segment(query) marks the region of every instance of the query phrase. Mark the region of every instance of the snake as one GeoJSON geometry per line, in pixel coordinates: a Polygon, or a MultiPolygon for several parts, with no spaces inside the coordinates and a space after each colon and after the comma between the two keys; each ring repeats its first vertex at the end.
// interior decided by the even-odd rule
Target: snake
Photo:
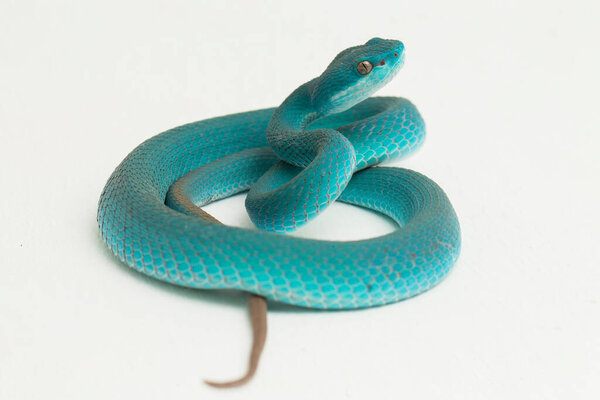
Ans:
{"type": "Polygon", "coordinates": [[[413,170],[380,165],[384,162],[402,159],[421,147],[425,138],[425,122],[416,107],[407,98],[370,96],[397,75],[405,60],[405,45],[397,40],[377,38],[343,50],[334,58],[321,75],[299,86],[278,107],[232,114],[182,125],[151,137],[128,154],[109,178],[99,199],[97,220],[103,241],[120,260],[141,273],[174,285],[199,289],[231,289],[247,292],[254,339],[248,369],[242,378],[227,382],[205,381],[215,387],[234,387],[248,382],[255,372],[266,337],[266,300],[315,309],[358,309],[397,302],[424,292],[439,283],[455,265],[461,246],[460,228],[456,212],[444,191],[432,180],[413,170]],[[316,240],[287,235],[315,218],[337,200],[374,211],[394,221],[397,228],[390,233],[373,238],[351,241],[316,240]],[[247,191],[245,207],[256,229],[226,226],[201,208],[211,202],[247,191]]]}

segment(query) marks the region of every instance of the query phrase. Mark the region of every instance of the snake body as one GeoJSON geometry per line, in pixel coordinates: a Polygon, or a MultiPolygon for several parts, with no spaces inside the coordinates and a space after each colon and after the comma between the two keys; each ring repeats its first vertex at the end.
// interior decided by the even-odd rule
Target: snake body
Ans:
{"type": "Polygon", "coordinates": [[[425,138],[425,124],[414,104],[402,98],[368,96],[391,79],[404,62],[404,47],[401,42],[374,38],[364,44],[344,50],[332,62],[322,75],[299,87],[279,107],[224,116],[192,123],[169,130],[142,143],[125,158],[110,177],[100,198],[97,218],[103,239],[115,255],[136,270],[160,280],[187,287],[207,289],[227,288],[242,290],[273,300],[305,307],[329,309],[361,308],[395,302],[418,294],[437,284],[454,265],[460,250],[460,228],[453,207],[440,187],[423,175],[406,169],[373,166],[387,159],[404,157],[420,146],[425,138]],[[301,226],[316,216],[337,199],[382,213],[395,221],[400,227],[392,233],[372,239],[347,242],[313,240],[281,235],[301,226]],[[250,190],[245,205],[259,231],[225,226],[198,207],[245,190],[250,190]]]}

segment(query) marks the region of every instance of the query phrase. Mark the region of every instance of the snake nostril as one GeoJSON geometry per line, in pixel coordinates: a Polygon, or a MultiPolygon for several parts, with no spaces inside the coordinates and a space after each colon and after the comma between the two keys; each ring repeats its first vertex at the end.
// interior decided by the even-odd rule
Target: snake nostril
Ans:
{"type": "Polygon", "coordinates": [[[397,57],[398,57],[398,53],[394,53],[394,56],[397,57]]]}
{"type": "Polygon", "coordinates": [[[380,64],[378,65],[385,65],[386,64],[385,60],[381,60],[380,64]]]}

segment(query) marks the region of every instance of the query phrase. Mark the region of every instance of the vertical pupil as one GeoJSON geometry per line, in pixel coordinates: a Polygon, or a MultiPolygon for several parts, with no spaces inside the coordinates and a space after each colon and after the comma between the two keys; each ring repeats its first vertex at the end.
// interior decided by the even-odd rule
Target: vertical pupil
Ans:
{"type": "Polygon", "coordinates": [[[371,66],[369,62],[367,61],[360,61],[357,67],[359,73],[360,73],[363,75],[365,75],[369,73],[371,69],[371,66]]]}

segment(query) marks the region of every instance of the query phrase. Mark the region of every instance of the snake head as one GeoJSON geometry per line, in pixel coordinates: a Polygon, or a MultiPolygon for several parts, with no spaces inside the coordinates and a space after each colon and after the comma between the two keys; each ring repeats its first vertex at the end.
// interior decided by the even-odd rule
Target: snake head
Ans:
{"type": "Polygon", "coordinates": [[[324,115],[343,111],[362,101],[391,80],[403,65],[405,56],[403,43],[399,41],[374,38],[364,44],[346,49],[339,53],[320,76],[315,81],[315,85],[311,97],[312,105],[319,114],[324,115]]]}

